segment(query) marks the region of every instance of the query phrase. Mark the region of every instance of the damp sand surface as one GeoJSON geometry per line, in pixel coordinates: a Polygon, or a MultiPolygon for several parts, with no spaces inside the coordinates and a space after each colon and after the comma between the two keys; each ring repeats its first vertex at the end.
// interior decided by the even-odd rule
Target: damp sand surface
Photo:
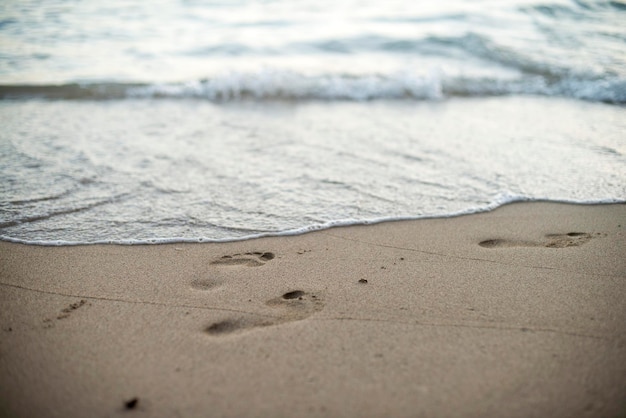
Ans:
{"type": "Polygon", "coordinates": [[[452,218],[394,222],[337,228],[300,235],[222,243],[125,246],[105,245],[50,247],[0,243],[0,416],[218,416],[222,417],[309,416],[373,417],[377,416],[522,417],[620,416],[626,412],[626,304],[626,205],[572,205],[537,202],[506,205],[491,212],[452,218]]]}

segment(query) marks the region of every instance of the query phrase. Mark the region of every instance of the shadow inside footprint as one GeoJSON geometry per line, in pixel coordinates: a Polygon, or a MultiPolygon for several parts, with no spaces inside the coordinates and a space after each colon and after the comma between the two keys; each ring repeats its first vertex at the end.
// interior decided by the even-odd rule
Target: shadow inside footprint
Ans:
{"type": "Polygon", "coordinates": [[[300,299],[306,294],[305,292],[298,290],[294,291],[293,291],[285,293],[282,297],[282,298],[286,300],[299,298],[300,299]]]}
{"type": "Polygon", "coordinates": [[[266,262],[275,258],[275,254],[271,252],[249,252],[241,254],[225,255],[218,259],[211,262],[210,264],[214,265],[235,266],[239,266],[256,267],[264,265],[266,262]]]}
{"type": "Polygon", "coordinates": [[[239,318],[237,319],[228,319],[216,322],[213,323],[205,328],[206,333],[213,336],[227,335],[254,328],[272,325],[271,321],[256,320],[245,318],[239,318]]]}
{"type": "Polygon", "coordinates": [[[208,326],[205,330],[208,334],[213,335],[228,334],[236,331],[242,328],[241,322],[237,320],[232,320],[227,320],[216,322],[208,326]]]}
{"type": "Polygon", "coordinates": [[[193,280],[190,284],[191,288],[196,290],[205,291],[210,290],[219,286],[221,283],[215,280],[205,279],[195,279],[197,280],[193,280]]]}
{"type": "Polygon", "coordinates": [[[478,244],[482,247],[488,248],[507,247],[517,246],[518,242],[501,239],[490,239],[488,240],[482,241],[478,244]]]}

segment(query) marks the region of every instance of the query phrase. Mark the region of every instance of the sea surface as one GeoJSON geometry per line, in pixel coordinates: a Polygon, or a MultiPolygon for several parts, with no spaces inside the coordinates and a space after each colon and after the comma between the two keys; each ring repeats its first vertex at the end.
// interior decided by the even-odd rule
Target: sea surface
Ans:
{"type": "Polygon", "coordinates": [[[489,210],[513,201],[545,200],[586,203],[626,202],[626,1],[554,0],[334,1],[203,1],[197,0],[139,1],[7,0],[0,2],[0,239],[35,244],[139,243],[225,241],[263,236],[300,233],[331,226],[428,217],[444,217],[489,210]]]}

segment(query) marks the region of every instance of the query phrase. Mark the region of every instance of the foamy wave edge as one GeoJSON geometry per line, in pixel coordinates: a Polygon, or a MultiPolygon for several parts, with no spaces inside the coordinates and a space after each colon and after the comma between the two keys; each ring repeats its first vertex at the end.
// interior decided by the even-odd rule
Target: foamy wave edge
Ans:
{"type": "Polygon", "coordinates": [[[543,198],[539,199],[507,194],[502,194],[491,203],[482,207],[470,208],[460,211],[443,214],[397,217],[385,217],[362,220],[338,220],[282,231],[253,234],[233,238],[213,239],[204,237],[192,238],[176,238],[121,240],[107,240],[88,242],[58,240],[48,241],[32,241],[0,235],[0,241],[29,245],[46,246],[110,245],[152,245],[198,243],[220,243],[244,241],[269,237],[292,236],[305,234],[311,232],[346,226],[372,225],[386,222],[407,221],[426,219],[436,219],[449,218],[493,211],[498,208],[510,204],[524,202],[539,202],[584,205],[615,204],[626,204],[626,200],[613,198],[583,201],[553,199],[543,198]]]}
{"type": "Polygon", "coordinates": [[[557,76],[530,75],[509,79],[445,76],[434,71],[424,75],[405,71],[392,74],[354,75],[337,74],[310,76],[287,71],[266,70],[253,73],[230,72],[213,78],[176,83],[127,83],[105,82],[74,83],[55,85],[0,85],[0,99],[101,100],[130,99],[157,99],[161,98],[180,99],[199,99],[217,102],[229,102],[241,100],[286,100],[365,101],[390,99],[437,100],[453,97],[482,97],[512,95],[535,95],[573,98],[582,100],[621,104],[626,103],[626,80],[617,76],[597,76],[567,75],[557,76]]]}

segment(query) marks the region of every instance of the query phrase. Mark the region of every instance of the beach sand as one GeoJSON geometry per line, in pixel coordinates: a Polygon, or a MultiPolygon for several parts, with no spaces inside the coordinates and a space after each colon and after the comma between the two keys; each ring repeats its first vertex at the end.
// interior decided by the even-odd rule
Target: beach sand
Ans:
{"type": "Polygon", "coordinates": [[[296,236],[265,238],[231,243],[128,246],[107,245],[47,247],[0,243],[0,415],[14,417],[77,417],[146,416],[179,417],[610,417],[626,415],[626,205],[571,205],[541,202],[509,204],[492,212],[445,219],[405,221],[329,229],[296,236]]]}

